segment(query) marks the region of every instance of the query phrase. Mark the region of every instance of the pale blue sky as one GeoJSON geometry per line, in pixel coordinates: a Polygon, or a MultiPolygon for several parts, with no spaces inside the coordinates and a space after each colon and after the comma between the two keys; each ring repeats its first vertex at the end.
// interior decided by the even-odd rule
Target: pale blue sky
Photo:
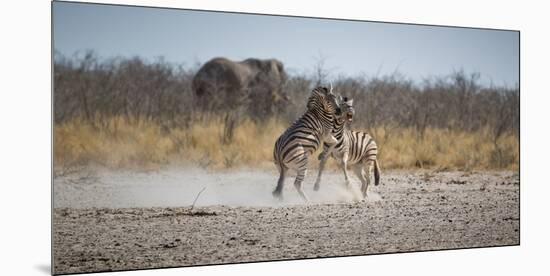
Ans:
{"type": "Polygon", "coordinates": [[[325,67],[331,70],[331,76],[345,75],[354,76],[361,74],[373,75],[378,72],[383,75],[396,70],[416,81],[429,76],[445,75],[455,70],[481,73],[483,83],[512,86],[518,82],[519,72],[519,32],[505,31],[349,21],[211,12],[59,2],[54,2],[54,49],[69,57],[78,51],[93,50],[104,58],[119,56],[139,56],[151,61],[162,56],[167,61],[191,66],[198,62],[202,63],[214,57],[221,56],[236,60],[241,60],[249,57],[276,58],[282,61],[289,73],[310,73],[320,56],[325,57],[325,67]]]}

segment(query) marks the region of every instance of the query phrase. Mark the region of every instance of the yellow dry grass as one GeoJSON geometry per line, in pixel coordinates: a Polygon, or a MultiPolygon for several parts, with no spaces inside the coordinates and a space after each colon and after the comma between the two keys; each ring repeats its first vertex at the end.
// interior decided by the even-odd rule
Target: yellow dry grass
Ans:
{"type": "Polygon", "coordinates": [[[384,131],[380,129],[376,129],[379,152],[379,158],[384,167],[404,169],[416,167],[432,169],[449,170],[491,170],[498,169],[519,170],[519,141],[512,135],[506,135],[499,138],[496,147],[488,130],[483,130],[472,132],[454,131],[442,129],[427,129],[421,139],[414,130],[409,128],[404,128],[393,131],[391,136],[385,138],[384,131]]]}
{"type": "MultiPolygon", "coordinates": [[[[77,119],[54,126],[54,160],[56,168],[63,168],[86,165],[98,165],[113,168],[153,168],[173,164],[193,165],[213,169],[220,169],[238,167],[250,167],[273,168],[272,152],[275,141],[288,125],[274,119],[262,124],[246,120],[236,127],[233,141],[225,145],[221,143],[223,132],[223,120],[215,119],[201,123],[194,123],[190,128],[177,128],[167,129],[154,122],[146,120],[127,120],[117,117],[100,124],[77,119]]],[[[383,169],[394,169],[423,168],[449,170],[467,170],[508,169],[517,170],[519,166],[519,142],[512,134],[501,137],[496,148],[487,130],[472,132],[462,132],[437,129],[427,129],[423,138],[419,138],[414,130],[408,128],[394,129],[390,135],[386,135],[381,127],[373,131],[379,147],[379,160],[383,169]]],[[[314,167],[318,158],[311,158],[314,167]]]]}

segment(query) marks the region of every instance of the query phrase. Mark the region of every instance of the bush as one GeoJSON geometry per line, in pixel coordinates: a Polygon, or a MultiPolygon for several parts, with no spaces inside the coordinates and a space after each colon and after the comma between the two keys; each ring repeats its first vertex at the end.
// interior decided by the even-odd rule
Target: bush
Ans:
{"type": "MultiPolygon", "coordinates": [[[[129,163],[136,166],[159,165],[186,160],[202,164],[207,167],[232,167],[242,165],[253,166],[271,162],[273,145],[277,137],[304,112],[307,98],[314,84],[328,76],[319,67],[314,75],[290,75],[284,87],[290,98],[289,105],[275,108],[273,115],[266,116],[256,108],[244,108],[237,113],[220,114],[214,110],[197,109],[196,100],[190,85],[196,69],[168,63],[162,60],[147,62],[137,57],[100,60],[94,53],[89,52],[70,58],[56,54],[54,61],[54,100],[55,164],[65,166],[94,163],[106,166],[124,166],[129,163]]],[[[369,132],[379,144],[381,163],[390,168],[441,167],[472,169],[517,168],[519,157],[519,89],[506,87],[484,87],[479,84],[480,75],[458,71],[445,76],[434,76],[417,85],[398,73],[379,77],[339,77],[333,83],[335,92],[353,98],[357,113],[352,128],[369,132]]]]}

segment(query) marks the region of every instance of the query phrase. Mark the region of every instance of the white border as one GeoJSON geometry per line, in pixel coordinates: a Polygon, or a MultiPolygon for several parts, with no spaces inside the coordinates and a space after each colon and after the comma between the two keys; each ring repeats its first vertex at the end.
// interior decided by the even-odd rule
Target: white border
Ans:
{"type": "MultiPolygon", "coordinates": [[[[521,246],[515,247],[462,250],[309,260],[154,270],[101,274],[106,275],[174,275],[188,274],[199,275],[259,275],[304,274],[337,275],[345,273],[383,275],[399,274],[404,275],[473,275],[482,274],[517,275],[541,270],[547,271],[545,264],[549,241],[548,205],[549,185],[545,171],[548,160],[548,105],[550,96],[548,76],[549,69],[548,10],[543,1],[533,2],[475,1],[471,0],[451,1],[374,1],[370,2],[341,0],[324,3],[312,0],[302,1],[293,0],[261,1],[231,0],[157,1],[98,1],[96,2],[277,14],[338,18],[512,29],[521,30],[521,238],[521,246]]],[[[12,1],[2,3],[0,18],[2,31],[1,53],[0,124],[2,133],[0,142],[2,213],[1,239],[2,265],[0,269],[2,275],[45,275],[50,263],[50,160],[51,156],[50,87],[50,2],[45,0],[33,1],[12,1]]]]}

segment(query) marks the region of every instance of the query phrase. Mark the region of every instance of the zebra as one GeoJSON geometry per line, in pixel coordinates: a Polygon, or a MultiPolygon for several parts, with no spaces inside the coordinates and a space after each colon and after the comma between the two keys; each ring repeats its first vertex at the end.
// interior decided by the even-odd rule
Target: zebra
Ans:
{"type": "Polygon", "coordinates": [[[332,146],[327,144],[323,145],[324,150],[319,156],[320,163],[318,175],[314,187],[315,192],[319,190],[322,173],[327,160],[330,156],[334,157],[338,162],[344,173],[347,188],[351,188],[347,170],[349,164],[351,165],[356,176],[360,179],[362,184],[361,191],[364,199],[367,199],[367,189],[370,183],[370,177],[372,169],[374,168],[375,185],[379,185],[380,175],[380,169],[378,164],[377,155],[378,151],[376,143],[370,135],[364,132],[350,130],[348,125],[352,122],[355,111],[353,107],[353,99],[349,99],[344,97],[341,105],[342,111],[340,115],[337,115],[334,121],[333,134],[337,140],[337,144],[332,146]]]}
{"type": "Polygon", "coordinates": [[[330,90],[325,87],[318,87],[312,90],[307,102],[307,111],[286,130],[276,141],[273,154],[274,162],[278,169],[280,174],[275,190],[272,193],[274,197],[282,199],[282,191],[287,171],[291,169],[296,171],[297,175],[295,180],[294,185],[300,195],[304,201],[309,202],[308,198],[302,189],[302,183],[307,173],[308,158],[320,147],[321,143],[327,143],[327,150],[329,153],[337,141],[332,135],[333,120],[335,115],[339,115],[341,111],[339,105],[338,99],[332,91],[332,84],[330,90]]]}

